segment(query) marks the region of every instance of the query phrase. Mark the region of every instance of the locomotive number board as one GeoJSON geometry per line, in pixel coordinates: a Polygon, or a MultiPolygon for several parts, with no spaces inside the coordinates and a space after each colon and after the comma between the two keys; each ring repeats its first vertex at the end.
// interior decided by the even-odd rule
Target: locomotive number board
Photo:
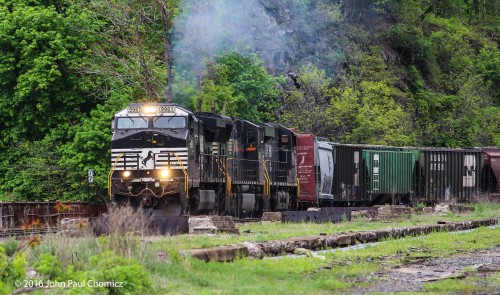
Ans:
{"type": "MultiPolygon", "coordinates": [[[[159,113],[175,113],[176,111],[176,107],[174,106],[160,106],[159,109],[159,113]]],[[[143,113],[143,107],[141,106],[130,106],[127,108],[127,112],[130,113],[143,113]]]]}
{"type": "Polygon", "coordinates": [[[174,106],[160,106],[159,110],[161,114],[162,113],[175,113],[176,111],[176,107],[174,106]]]}
{"type": "Polygon", "coordinates": [[[142,111],[142,107],[139,106],[135,107],[130,106],[128,107],[127,108],[127,112],[130,113],[141,113],[142,111]]]}

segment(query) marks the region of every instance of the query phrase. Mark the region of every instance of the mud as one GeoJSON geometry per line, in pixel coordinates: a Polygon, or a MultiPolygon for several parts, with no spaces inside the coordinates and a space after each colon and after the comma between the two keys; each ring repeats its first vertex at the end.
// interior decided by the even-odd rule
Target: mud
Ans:
{"type": "MultiPolygon", "coordinates": [[[[498,276],[500,268],[500,246],[492,249],[471,253],[464,255],[457,255],[447,258],[423,258],[405,263],[392,269],[387,269],[364,277],[358,278],[359,282],[365,282],[370,284],[370,287],[364,288],[357,288],[349,290],[350,294],[391,293],[425,291],[425,284],[445,279],[460,278],[464,278],[472,274],[480,279],[474,283],[480,286],[488,289],[488,294],[500,292],[500,287],[493,285],[491,281],[490,277],[494,275],[498,276]]],[[[413,251],[422,251],[422,249],[413,249],[413,251]]]]}

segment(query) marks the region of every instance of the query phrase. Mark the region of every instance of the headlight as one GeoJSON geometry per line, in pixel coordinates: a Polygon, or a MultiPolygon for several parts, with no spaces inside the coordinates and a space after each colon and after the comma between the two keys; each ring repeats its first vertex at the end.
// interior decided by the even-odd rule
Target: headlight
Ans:
{"type": "Polygon", "coordinates": [[[156,114],[157,112],[157,108],[153,106],[145,106],[144,108],[144,112],[147,114],[156,114]]]}
{"type": "Polygon", "coordinates": [[[167,169],[163,170],[162,169],[161,174],[160,172],[162,178],[164,178],[168,177],[169,173],[169,170],[167,169]]]}
{"type": "Polygon", "coordinates": [[[122,176],[126,178],[130,177],[131,173],[130,171],[124,171],[122,175],[124,175],[122,176]]]}

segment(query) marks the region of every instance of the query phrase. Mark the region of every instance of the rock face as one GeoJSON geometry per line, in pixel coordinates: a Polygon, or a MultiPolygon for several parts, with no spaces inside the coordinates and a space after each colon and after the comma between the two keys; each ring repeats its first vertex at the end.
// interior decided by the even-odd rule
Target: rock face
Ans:
{"type": "Polygon", "coordinates": [[[197,3],[188,0],[182,9],[184,13],[176,19],[174,34],[177,40],[174,49],[176,67],[185,69],[192,67],[201,71],[207,59],[212,58],[221,52],[238,51],[244,54],[250,52],[257,53],[264,62],[268,71],[272,73],[287,73],[296,70],[299,65],[319,61],[318,57],[322,56],[321,61],[326,66],[338,66],[338,59],[336,55],[339,49],[334,46],[336,35],[333,26],[328,26],[328,22],[332,25],[335,21],[325,8],[305,4],[300,1],[253,0],[249,1],[204,1],[197,3]]]}

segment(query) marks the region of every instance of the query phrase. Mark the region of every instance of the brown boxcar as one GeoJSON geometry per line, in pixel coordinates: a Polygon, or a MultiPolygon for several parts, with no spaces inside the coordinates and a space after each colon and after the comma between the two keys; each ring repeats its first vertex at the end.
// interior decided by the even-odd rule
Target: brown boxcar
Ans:
{"type": "Polygon", "coordinates": [[[481,188],[483,193],[488,197],[492,199],[498,199],[500,196],[500,149],[486,148],[484,152],[484,165],[482,169],[482,175],[481,182],[482,180],[481,188]]]}

